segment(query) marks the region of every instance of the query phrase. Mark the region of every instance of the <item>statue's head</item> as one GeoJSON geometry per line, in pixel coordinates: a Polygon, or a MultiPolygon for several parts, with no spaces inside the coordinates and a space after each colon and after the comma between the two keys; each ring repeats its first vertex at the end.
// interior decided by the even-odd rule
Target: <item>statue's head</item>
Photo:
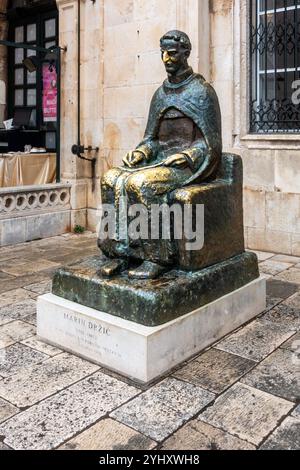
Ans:
{"type": "Polygon", "coordinates": [[[161,39],[160,42],[162,57],[168,75],[175,76],[183,70],[188,67],[188,60],[192,48],[190,40],[187,34],[183,32],[176,30],[167,32],[161,39]]]}

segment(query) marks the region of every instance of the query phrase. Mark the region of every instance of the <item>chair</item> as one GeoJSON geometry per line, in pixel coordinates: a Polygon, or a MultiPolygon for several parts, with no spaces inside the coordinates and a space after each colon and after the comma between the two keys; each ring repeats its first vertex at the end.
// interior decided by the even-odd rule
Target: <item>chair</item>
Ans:
{"type": "Polygon", "coordinates": [[[170,194],[170,204],[204,204],[204,246],[198,251],[186,249],[186,243],[190,241],[183,237],[178,243],[179,267],[185,270],[199,270],[205,267],[221,262],[244,252],[243,207],[243,170],[241,157],[237,155],[224,153],[222,156],[221,164],[216,177],[212,182],[188,186],[174,191],[170,194]]]}

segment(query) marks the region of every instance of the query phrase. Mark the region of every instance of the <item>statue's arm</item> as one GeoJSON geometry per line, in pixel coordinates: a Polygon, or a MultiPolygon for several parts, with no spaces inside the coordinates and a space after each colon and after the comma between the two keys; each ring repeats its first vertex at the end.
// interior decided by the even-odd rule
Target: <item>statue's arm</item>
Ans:
{"type": "Polygon", "coordinates": [[[204,162],[206,159],[208,166],[211,159],[207,146],[203,140],[199,140],[194,142],[192,147],[181,152],[185,157],[188,165],[193,172],[197,171],[204,162]]]}
{"type": "Polygon", "coordinates": [[[135,151],[142,153],[145,161],[149,162],[154,159],[157,153],[158,149],[158,144],[157,140],[152,137],[145,137],[141,143],[136,147],[135,151]]]}
{"type": "Polygon", "coordinates": [[[220,153],[215,150],[215,149],[207,147],[204,141],[200,141],[199,143],[195,142],[192,148],[184,150],[181,154],[185,156],[188,165],[194,174],[197,173],[199,179],[204,179],[210,176],[218,165],[220,158],[220,153]]]}

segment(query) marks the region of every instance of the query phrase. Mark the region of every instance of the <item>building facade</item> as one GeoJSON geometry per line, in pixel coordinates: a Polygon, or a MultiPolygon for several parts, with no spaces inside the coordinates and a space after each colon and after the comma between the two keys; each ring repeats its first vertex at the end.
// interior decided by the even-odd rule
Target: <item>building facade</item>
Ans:
{"type": "MultiPolygon", "coordinates": [[[[142,138],[152,94],[165,78],[165,72],[160,60],[159,39],[169,29],[181,29],[188,33],[193,45],[191,65],[213,84],[219,97],[222,113],[224,150],[241,154],[244,165],[244,192],[245,236],[247,247],[254,249],[300,255],[300,158],[298,105],[293,98],[299,76],[300,2],[292,0],[81,0],[79,6],[77,0],[55,0],[58,16],[58,44],[67,51],[62,51],[60,139],[60,182],[41,187],[0,188],[0,235],[2,245],[53,235],[72,229],[77,225],[95,230],[99,221],[100,177],[110,167],[120,164],[125,153],[135,147],[142,138]],[[84,157],[92,159],[97,158],[94,172],[90,161],[81,159],[71,152],[72,145],[80,142],[84,147],[98,150],[85,150],[84,157]],[[29,208],[29,198],[37,203],[29,208]]],[[[7,67],[8,47],[0,46],[0,111],[2,120],[7,117],[9,78],[7,67]]],[[[0,39],[7,39],[10,26],[6,16],[8,2],[1,0],[0,39]]],[[[30,8],[35,2],[43,12],[43,1],[22,0],[25,8],[30,8]]]]}

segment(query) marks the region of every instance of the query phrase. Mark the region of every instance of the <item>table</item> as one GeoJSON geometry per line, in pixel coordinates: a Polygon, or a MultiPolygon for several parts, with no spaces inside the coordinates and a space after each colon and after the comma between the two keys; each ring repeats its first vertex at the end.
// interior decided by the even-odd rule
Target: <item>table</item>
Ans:
{"type": "Polygon", "coordinates": [[[56,153],[30,153],[14,152],[16,153],[0,154],[0,187],[10,187],[32,185],[40,185],[55,182],[56,176],[56,153]]]}

